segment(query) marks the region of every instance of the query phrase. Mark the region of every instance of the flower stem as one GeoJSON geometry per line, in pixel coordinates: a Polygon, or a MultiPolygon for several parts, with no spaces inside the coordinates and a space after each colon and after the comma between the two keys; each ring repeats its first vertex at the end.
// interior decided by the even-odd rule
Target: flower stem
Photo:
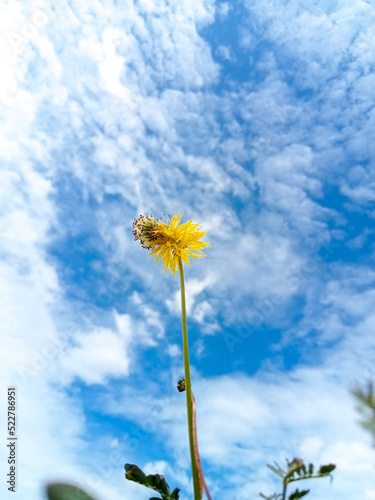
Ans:
{"type": "Polygon", "coordinates": [[[185,291],[183,265],[180,257],[179,259],[179,265],[181,289],[181,299],[182,319],[183,341],[184,364],[185,374],[185,385],[187,406],[188,424],[189,440],[191,459],[194,490],[194,500],[201,500],[202,497],[200,488],[197,462],[196,460],[194,448],[193,421],[193,409],[189,360],[188,341],[186,314],[186,308],[185,291]]]}

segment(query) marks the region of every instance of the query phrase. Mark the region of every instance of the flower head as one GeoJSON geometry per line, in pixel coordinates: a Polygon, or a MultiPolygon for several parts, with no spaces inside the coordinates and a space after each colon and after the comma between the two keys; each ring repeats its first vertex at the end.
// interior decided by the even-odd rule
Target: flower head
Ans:
{"type": "Polygon", "coordinates": [[[199,241],[208,231],[199,231],[199,224],[192,224],[193,219],[180,225],[182,214],[173,215],[169,224],[158,219],[156,220],[153,215],[147,216],[142,216],[133,223],[135,240],[139,240],[144,248],[151,249],[150,257],[157,257],[155,263],[162,259],[163,269],[166,272],[169,267],[174,275],[179,266],[179,258],[190,265],[189,257],[198,258],[205,256],[201,249],[209,246],[209,243],[199,241]]]}

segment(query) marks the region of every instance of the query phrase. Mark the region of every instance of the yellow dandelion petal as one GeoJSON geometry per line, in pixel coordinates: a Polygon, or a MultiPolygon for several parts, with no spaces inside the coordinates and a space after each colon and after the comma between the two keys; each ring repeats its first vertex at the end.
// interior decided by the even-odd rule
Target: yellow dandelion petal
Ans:
{"type": "Polygon", "coordinates": [[[193,219],[181,224],[182,213],[172,217],[169,224],[156,219],[152,216],[142,216],[133,223],[135,239],[139,240],[144,248],[151,249],[150,257],[156,257],[155,265],[160,260],[162,260],[162,267],[165,273],[169,267],[174,275],[179,266],[179,258],[190,265],[189,257],[194,258],[201,258],[206,255],[202,252],[202,248],[209,247],[209,243],[199,240],[208,233],[199,229],[199,223],[193,223],[193,219]]]}

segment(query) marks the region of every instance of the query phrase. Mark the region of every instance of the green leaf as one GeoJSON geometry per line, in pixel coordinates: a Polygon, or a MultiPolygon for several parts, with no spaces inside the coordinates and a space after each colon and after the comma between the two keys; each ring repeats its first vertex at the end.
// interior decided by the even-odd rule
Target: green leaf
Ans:
{"type": "Polygon", "coordinates": [[[318,473],[321,476],[329,475],[336,467],[336,465],[332,464],[327,464],[329,465],[321,466],[318,473]]]}
{"type": "Polygon", "coordinates": [[[288,471],[286,475],[286,477],[291,477],[296,473],[301,476],[302,472],[306,472],[306,469],[302,460],[300,459],[295,458],[292,462],[287,462],[288,467],[288,471]]]}
{"type": "Polygon", "coordinates": [[[174,500],[179,500],[179,493],[180,489],[179,488],[175,488],[172,492],[171,494],[171,498],[174,500]]]}
{"type": "Polygon", "coordinates": [[[125,464],[125,471],[126,471],[125,475],[128,480],[131,480],[136,482],[140,484],[146,484],[147,482],[147,476],[143,473],[144,472],[135,465],[131,464],[125,464]]]}
{"type": "Polygon", "coordinates": [[[373,437],[374,447],[375,445],[375,386],[373,381],[369,381],[367,389],[359,387],[357,384],[353,387],[352,392],[356,397],[359,403],[358,410],[362,413],[364,418],[361,422],[362,427],[371,433],[373,437]]]}
{"type": "Polygon", "coordinates": [[[281,468],[277,462],[273,462],[275,463],[275,466],[268,464],[267,463],[267,467],[282,478],[286,477],[285,476],[285,473],[283,469],[281,468]]]}
{"type": "MultiPolygon", "coordinates": [[[[152,475],[151,474],[146,476],[142,470],[137,466],[133,464],[125,464],[125,475],[126,479],[133,481],[139,484],[143,485],[160,493],[163,500],[179,500],[179,488],[175,488],[172,493],[170,488],[163,475],[156,474],[152,475]]],[[[149,500],[160,500],[159,498],[153,497],[149,500]]]]}
{"type": "Polygon", "coordinates": [[[47,486],[47,495],[49,500],[95,500],[93,497],[80,488],[74,485],[66,483],[52,483],[47,486]]]}
{"type": "Polygon", "coordinates": [[[298,479],[303,479],[306,473],[306,468],[302,460],[300,459],[295,458],[292,462],[287,462],[288,467],[288,471],[285,475],[284,482],[284,484],[287,484],[293,481],[300,480],[298,479]],[[295,477],[295,474],[298,474],[299,478],[295,477]]]}
{"type": "Polygon", "coordinates": [[[289,496],[289,500],[297,500],[308,494],[310,490],[304,490],[300,491],[297,489],[296,491],[289,496]]]}

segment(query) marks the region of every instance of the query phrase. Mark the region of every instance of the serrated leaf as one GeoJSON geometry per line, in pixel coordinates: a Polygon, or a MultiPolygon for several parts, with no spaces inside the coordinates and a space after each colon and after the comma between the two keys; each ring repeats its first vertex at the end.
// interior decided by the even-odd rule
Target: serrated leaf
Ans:
{"type": "Polygon", "coordinates": [[[96,500],[85,491],[77,486],[67,483],[52,483],[47,486],[47,495],[49,500],[96,500]]]}
{"type": "Polygon", "coordinates": [[[159,491],[162,495],[166,496],[170,496],[171,492],[171,491],[163,476],[162,476],[158,474],[154,474],[156,475],[152,475],[148,476],[150,480],[150,487],[151,487],[157,491],[159,491]]]}
{"type": "Polygon", "coordinates": [[[180,489],[179,488],[175,488],[172,492],[171,495],[170,495],[173,500],[179,500],[179,493],[180,489]]]}
{"type": "MultiPolygon", "coordinates": [[[[125,475],[126,479],[130,480],[154,490],[161,494],[163,500],[179,500],[179,488],[175,488],[171,494],[170,488],[163,475],[157,474],[152,475],[152,474],[146,476],[144,472],[140,468],[134,464],[125,464],[125,475]]],[[[152,498],[155,500],[155,497],[152,498]]]]}
{"type": "Polygon", "coordinates": [[[125,475],[128,480],[131,480],[140,484],[147,485],[147,477],[140,468],[133,464],[125,464],[125,471],[126,471],[125,475]]]}
{"type": "Polygon", "coordinates": [[[276,466],[276,467],[272,465],[268,464],[267,465],[268,468],[281,477],[284,478],[285,475],[285,471],[281,468],[277,462],[274,462],[276,466]]]}
{"type": "Polygon", "coordinates": [[[332,464],[327,464],[329,465],[321,466],[318,473],[320,475],[327,475],[331,473],[336,467],[336,465],[332,464]]]}
{"type": "Polygon", "coordinates": [[[303,490],[299,491],[298,488],[296,491],[289,496],[289,500],[297,500],[308,494],[310,490],[303,490]]]}
{"type": "Polygon", "coordinates": [[[303,471],[307,471],[302,460],[300,459],[295,458],[292,462],[288,462],[288,471],[285,476],[284,481],[285,484],[289,484],[288,483],[296,480],[303,479],[302,474],[303,471]],[[295,474],[298,474],[298,478],[294,477],[295,474]]]}

